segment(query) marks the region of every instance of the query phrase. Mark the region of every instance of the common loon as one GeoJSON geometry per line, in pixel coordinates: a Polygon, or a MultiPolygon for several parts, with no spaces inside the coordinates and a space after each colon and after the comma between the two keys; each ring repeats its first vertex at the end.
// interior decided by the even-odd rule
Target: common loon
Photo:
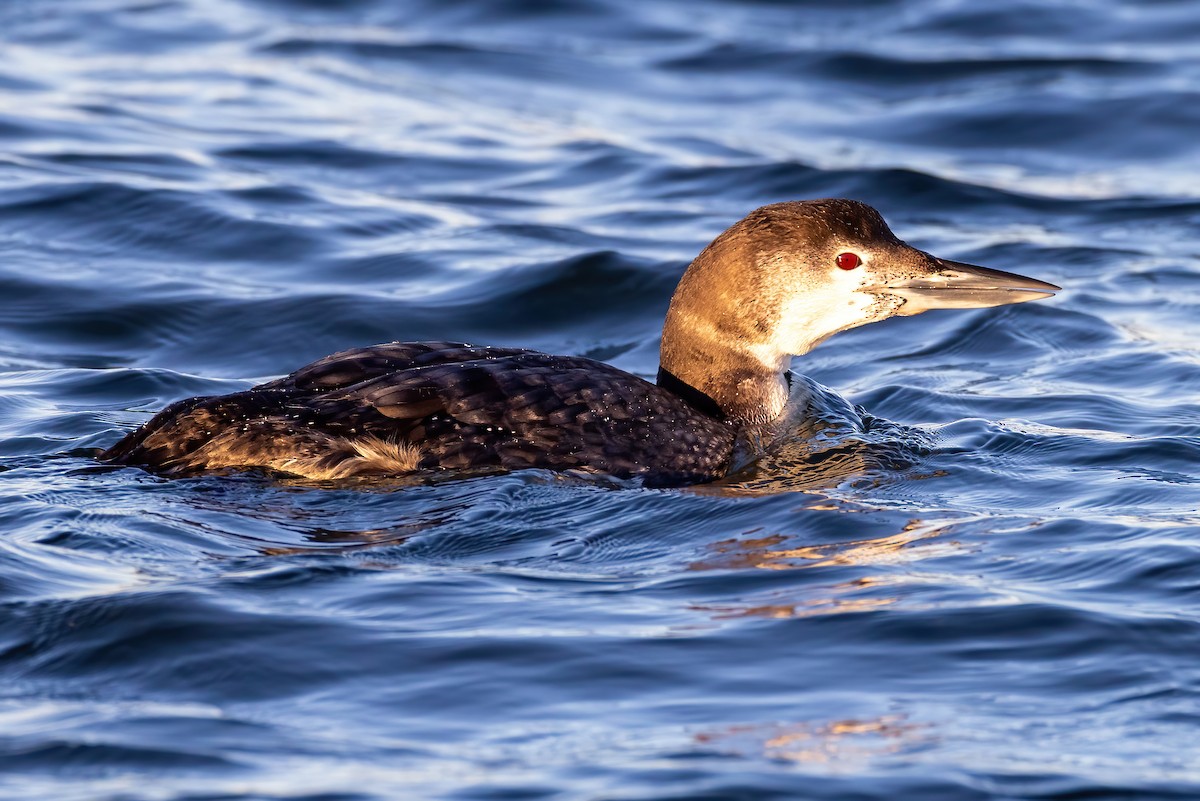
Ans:
{"type": "Polygon", "coordinates": [[[174,476],[257,467],[317,480],[441,470],[545,468],[644,478],[647,485],[666,486],[712,481],[728,472],[739,430],[767,423],[782,413],[788,401],[790,356],[804,354],[837,332],[894,316],[914,315],[930,309],[987,307],[1045,298],[1058,286],[1009,273],[936,258],[899,240],[874,208],[851,199],[782,202],[759,208],[717,237],[687,268],[671,300],[663,331],[657,384],[593,359],[449,342],[396,342],[335,353],[274,381],[228,395],[187,399],[172,404],[103,454],[102,459],[174,476]]]}

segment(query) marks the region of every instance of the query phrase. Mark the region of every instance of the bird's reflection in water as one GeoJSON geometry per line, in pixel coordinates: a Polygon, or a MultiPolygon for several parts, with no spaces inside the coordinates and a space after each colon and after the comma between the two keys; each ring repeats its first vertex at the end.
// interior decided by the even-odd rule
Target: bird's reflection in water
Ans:
{"type": "Polygon", "coordinates": [[[745,757],[757,757],[799,763],[826,765],[831,768],[859,768],[875,759],[909,752],[927,745],[932,738],[927,725],[909,722],[904,715],[886,715],[875,718],[835,720],[821,723],[765,724],[748,724],[695,734],[696,744],[745,757]]]}
{"type": "MultiPolygon", "coordinates": [[[[576,487],[595,488],[595,482],[576,475],[543,471],[506,472],[475,471],[414,476],[359,478],[317,482],[271,474],[243,474],[236,476],[210,476],[195,480],[189,492],[174,496],[187,510],[154,513],[181,527],[249,547],[260,555],[279,556],[344,552],[401,545],[424,535],[439,534],[438,541],[423,549],[449,558],[492,551],[501,543],[521,539],[532,517],[557,519],[563,503],[562,490],[576,487]]],[[[573,499],[584,506],[590,495],[573,499]]]]}
{"type": "Polygon", "coordinates": [[[400,544],[430,528],[443,524],[445,519],[434,519],[381,528],[360,530],[344,530],[321,528],[309,529],[303,533],[309,544],[292,546],[271,545],[260,548],[260,554],[268,556],[278,556],[295,555],[332,550],[349,550],[400,544]]]}
{"type": "Polygon", "coordinates": [[[914,561],[956,552],[962,546],[956,541],[941,537],[959,521],[931,521],[909,520],[898,533],[880,537],[844,542],[788,547],[789,538],[780,534],[744,539],[724,540],[713,545],[714,557],[691,564],[693,570],[761,569],[774,571],[819,568],[882,568],[879,572],[815,586],[807,582],[781,590],[777,588],[718,605],[692,606],[715,621],[751,617],[782,619],[834,614],[868,612],[894,605],[901,600],[896,589],[913,580],[906,569],[897,572],[895,566],[903,568],[914,561]]]}
{"type": "MultiPolygon", "coordinates": [[[[710,613],[714,621],[748,617],[761,617],[777,619],[797,618],[828,614],[838,614],[871,611],[895,604],[899,599],[893,596],[861,598],[817,597],[789,603],[769,603],[745,605],[695,606],[691,608],[710,613]]],[[[882,582],[869,578],[835,585],[830,589],[834,592],[848,592],[862,591],[882,582]]]]}
{"type": "Polygon", "coordinates": [[[418,496],[407,494],[429,482],[366,480],[331,482],[298,481],[275,475],[243,474],[238,476],[204,477],[189,485],[191,491],[177,494],[174,499],[187,508],[147,512],[179,527],[231,543],[238,543],[263,556],[281,556],[346,551],[399,544],[458,519],[471,504],[471,483],[463,481],[456,490],[432,501],[428,493],[418,496]]]}
{"type": "Polygon", "coordinates": [[[952,541],[930,543],[962,520],[923,521],[914,519],[907,522],[899,532],[881,537],[843,542],[786,547],[790,538],[782,534],[774,534],[763,537],[723,540],[711,546],[716,553],[712,559],[691,564],[693,570],[752,568],[780,570],[838,565],[876,565],[909,562],[916,558],[942,555],[957,548],[958,544],[952,541]],[[921,554],[914,554],[911,547],[922,543],[921,554]]]}

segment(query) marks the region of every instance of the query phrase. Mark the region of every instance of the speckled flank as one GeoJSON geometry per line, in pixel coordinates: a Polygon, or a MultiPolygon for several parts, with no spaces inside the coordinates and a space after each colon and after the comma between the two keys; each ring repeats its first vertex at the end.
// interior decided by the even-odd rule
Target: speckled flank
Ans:
{"type": "Polygon", "coordinates": [[[333,480],[369,475],[402,475],[414,471],[422,458],[416,448],[405,442],[390,441],[371,435],[355,439],[331,437],[317,431],[297,438],[296,432],[285,432],[278,442],[283,448],[272,447],[258,436],[251,436],[239,428],[221,433],[181,460],[175,469],[188,472],[205,471],[253,466],[314,480],[333,480]]]}

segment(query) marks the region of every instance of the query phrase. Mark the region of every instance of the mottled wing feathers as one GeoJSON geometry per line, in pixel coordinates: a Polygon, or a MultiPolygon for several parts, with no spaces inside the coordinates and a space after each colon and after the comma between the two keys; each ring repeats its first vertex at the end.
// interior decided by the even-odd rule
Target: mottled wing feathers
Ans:
{"type": "Polygon", "coordinates": [[[358,452],[348,444],[363,439],[411,447],[418,468],[466,469],[474,467],[576,469],[626,476],[644,474],[650,483],[684,483],[713,479],[725,470],[734,437],[729,426],[695,410],[666,390],[604,363],[578,357],[552,356],[531,351],[471,347],[452,343],[392,343],[329,356],[286,377],[236,395],[182,402],[158,415],[146,428],[157,428],[155,433],[136,432],[111,451],[117,461],[155,465],[179,472],[199,472],[240,460],[245,465],[297,470],[326,452],[335,454],[318,463],[321,471],[337,469],[335,458],[355,458],[358,452]],[[194,429],[203,424],[209,432],[239,425],[244,436],[222,435],[219,449],[194,429]],[[125,443],[140,436],[141,441],[131,448],[125,443]]]}
{"type": "Polygon", "coordinates": [[[523,352],[515,355],[415,368],[332,393],[317,402],[327,420],[354,419],[359,429],[376,435],[384,431],[399,431],[425,454],[421,465],[459,468],[484,465],[592,470],[622,476],[649,472],[711,477],[720,474],[728,458],[733,436],[729,426],[700,413],[659,387],[608,365],[588,359],[523,352]]]}
{"type": "Polygon", "coordinates": [[[285,388],[314,391],[338,389],[415,367],[470,361],[485,358],[530,353],[526,350],[469,346],[464,343],[442,342],[394,342],[338,352],[310,364],[284,377],[260,386],[255,389],[285,388]]]}

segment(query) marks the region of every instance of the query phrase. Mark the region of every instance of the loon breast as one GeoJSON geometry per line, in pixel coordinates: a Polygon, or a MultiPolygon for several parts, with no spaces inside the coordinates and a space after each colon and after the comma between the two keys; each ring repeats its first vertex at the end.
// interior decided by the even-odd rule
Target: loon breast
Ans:
{"type": "Polygon", "coordinates": [[[624,477],[642,475],[651,486],[709,481],[723,474],[731,455],[735,433],[729,424],[692,406],[678,395],[605,363],[579,357],[549,355],[529,350],[478,347],[450,342],[399,342],[340,352],[313,363],[285,377],[239,393],[177,401],[101,456],[108,461],[147,467],[164,475],[185,476],[225,469],[262,468],[318,480],[368,475],[396,475],[424,469],[529,468],[590,471],[624,477]]]}

